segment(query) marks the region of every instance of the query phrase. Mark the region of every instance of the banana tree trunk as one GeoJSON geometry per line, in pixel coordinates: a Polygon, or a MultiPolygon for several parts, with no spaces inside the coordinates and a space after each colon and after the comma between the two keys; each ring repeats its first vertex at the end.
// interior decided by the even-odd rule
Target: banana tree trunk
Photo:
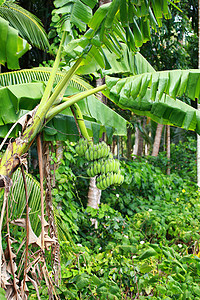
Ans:
{"type": "Polygon", "coordinates": [[[157,124],[157,128],[155,137],[153,146],[152,155],[153,156],[157,156],[159,152],[160,145],[161,139],[162,134],[163,126],[162,124],[157,124]]]}
{"type": "Polygon", "coordinates": [[[52,268],[54,277],[54,281],[56,286],[59,286],[59,281],[61,272],[60,259],[60,246],[58,241],[58,237],[56,225],[54,216],[54,212],[52,194],[51,190],[52,182],[50,165],[49,142],[43,142],[43,155],[44,171],[44,175],[46,179],[46,188],[45,195],[46,207],[46,211],[48,216],[49,230],[50,237],[56,241],[56,243],[52,245],[51,250],[52,268]]]}
{"type": "MultiPolygon", "coordinates": [[[[88,193],[88,201],[87,206],[89,206],[95,209],[98,209],[99,207],[101,196],[101,190],[99,190],[96,186],[96,177],[91,177],[90,180],[89,188],[88,193]]],[[[97,230],[98,224],[96,219],[91,219],[92,225],[94,225],[97,230]]]]}
{"type": "MultiPolygon", "coordinates": [[[[101,196],[101,190],[99,190],[96,186],[96,177],[92,177],[94,178],[90,178],[90,181],[88,193],[88,201],[87,206],[90,206],[94,208],[98,209],[99,207],[101,196]]],[[[105,96],[104,96],[100,91],[97,95],[101,102],[105,104],[107,104],[107,100],[105,96]]],[[[96,81],[96,86],[102,86],[105,82],[104,78],[99,77],[96,81]]],[[[103,0],[99,2],[99,6],[104,5],[102,4],[108,3],[111,1],[109,0],[103,0]]],[[[98,225],[96,219],[92,219],[92,225],[93,223],[96,229],[98,225]]],[[[104,140],[104,136],[103,134],[103,138],[104,140]]]]}

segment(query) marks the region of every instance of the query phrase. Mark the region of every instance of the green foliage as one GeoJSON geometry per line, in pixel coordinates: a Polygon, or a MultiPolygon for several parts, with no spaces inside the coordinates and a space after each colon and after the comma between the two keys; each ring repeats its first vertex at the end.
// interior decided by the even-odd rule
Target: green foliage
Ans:
{"type": "Polygon", "coordinates": [[[110,190],[102,195],[103,200],[122,213],[124,217],[128,215],[128,219],[134,222],[133,230],[140,230],[143,234],[143,239],[155,242],[159,239],[166,244],[171,245],[175,243],[183,242],[189,245],[199,238],[198,228],[199,224],[199,206],[198,202],[199,196],[196,185],[186,181],[174,174],[167,176],[162,173],[160,169],[154,167],[142,161],[140,162],[135,161],[124,164],[125,181],[121,189],[110,190]]]}
{"type": "Polygon", "coordinates": [[[176,98],[185,95],[194,100],[199,97],[199,90],[198,85],[199,71],[181,70],[174,70],[172,71],[165,71],[145,73],[121,79],[112,77],[106,77],[106,82],[108,90],[105,93],[113,102],[123,109],[128,109],[139,115],[146,116],[159,123],[180,127],[189,130],[195,130],[197,133],[199,129],[198,121],[200,116],[197,110],[176,98]]]}
{"type": "MultiPolygon", "coordinates": [[[[171,155],[169,164],[170,168],[170,172],[178,175],[183,179],[189,180],[193,182],[196,182],[196,176],[197,172],[196,168],[196,139],[195,139],[191,137],[186,137],[188,138],[183,141],[179,141],[179,142],[176,146],[173,142],[170,146],[171,155]]],[[[168,165],[168,160],[166,157],[166,152],[160,152],[157,157],[151,157],[153,156],[148,157],[148,161],[155,166],[158,167],[165,173],[168,165]]]]}
{"type": "MultiPolygon", "coordinates": [[[[198,299],[200,278],[199,239],[200,213],[199,196],[196,185],[174,174],[168,176],[164,175],[160,169],[143,160],[122,162],[125,181],[121,187],[110,188],[102,193],[102,203],[98,211],[86,206],[88,185],[89,179],[85,172],[80,173],[84,163],[83,159],[77,156],[71,144],[65,144],[64,158],[56,172],[56,186],[53,190],[61,251],[61,267],[62,279],[60,287],[55,290],[61,299],[110,299],[133,299],[139,295],[139,299],[198,299]],[[98,228],[94,228],[90,222],[95,218],[98,223],[98,228]]],[[[40,290],[41,298],[45,300],[48,296],[46,288],[40,290]]],[[[32,291],[30,299],[37,299],[32,291]]],[[[189,147],[190,143],[188,141],[184,146],[189,147]]],[[[184,174],[184,167],[181,172],[184,174]]]]}
{"type": "MultiPolygon", "coordinates": [[[[54,203],[56,223],[57,223],[59,239],[64,241],[71,240],[71,234],[76,234],[78,230],[77,221],[79,206],[76,202],[72,201],[76,196],[75,185],[76,177],[69,166],[70,164],[75,162],[73,155],[75,151],[73,147],[71,147],[69,143],[65,143],[65,148],[63,160],[59,161],[59,167],[54,171],[52,170],[53,174],[55,171],[55,175],[56,185],[52,190],[52,194],[54,198],[54,203]]],[[[52,164],[58,164],[55,154],[56,153],[52,153],[52,164]]]]}

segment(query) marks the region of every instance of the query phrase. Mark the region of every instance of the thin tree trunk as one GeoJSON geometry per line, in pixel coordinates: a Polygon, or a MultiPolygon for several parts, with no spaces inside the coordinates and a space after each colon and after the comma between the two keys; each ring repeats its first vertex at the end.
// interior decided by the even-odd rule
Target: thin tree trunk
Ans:
{"type": "Polygon", "coordinates": [[[133,155],[135,155],[136,156],[138,152],[139,138],[140,131],[139,131],[138,127],[136,127],[135,134],[135,143],[133,149],[133,155]]]}
{"type": "MultiPolygon", "coordinates": [[[[144,155],[143,154],[144,148],[144,139],[142,133],[140,132],[139,136],[138,147],[138,151],[137,155],[140,156],[144,155]]],[[[142,127],[144,130],[146,123],[146,118],[144,117],[142,121],[143,121],[142,127]]]]}
{"type": "Polygon", "coordinates": [[[157,156],[159,152],[160,144],[162,134],[163,126],[165,126],[161,124],[157,124],[157,128],[155,137],[153,146],[152,155],[153,156],[157,156]]]}
{"type": "Polygon", "coordinates": [[[120,139],[121,153],[121,157],[125,156],[124,155],[123,141],[123,140],[122,136],[120,139]]]}
{"type": "Polygon", "coordinates": [[[138,156],[142,156],[143,154],[143,138],[141,133],[139,130],[138,148],[137,153],[138,156]]]}
{"type": "Polygon", "coordinates": [[[167,175],[170,175],[170,125],[166,125],[166,145],[167,157],[168,161],[167,168],[167,175]]]}
{"type": "Polygon", "coordinates": [[[131,159],[132,152],[131,137],[132,131],[130,127],[128,127],[127,130],[127,157],[130,161],[131,159]]]}
{"type": "MultiPolygon", "coordinates": [[[[143,155],[144,145],[144,141],[141,131],[140,132],[139,127],[136,127],[135,136],[135,144],[133,150],[133,154],[137,156],[141,156],[143,155]]],[[[142,122],[141,121],[140,119],[139,122],[140,126],[142,125],[143,130],[144,129],[146,124],[146,118],[144,117],[142,121],[144,121],[142,122]],[[142,124],[140,123],[143,123],[144,124],[142,124]]]]}
{"type": "Polygon", "coordinates": [[[113,139],[112,144],[112,153],[114,157],[116,154],[116,139],[113,139]]]}

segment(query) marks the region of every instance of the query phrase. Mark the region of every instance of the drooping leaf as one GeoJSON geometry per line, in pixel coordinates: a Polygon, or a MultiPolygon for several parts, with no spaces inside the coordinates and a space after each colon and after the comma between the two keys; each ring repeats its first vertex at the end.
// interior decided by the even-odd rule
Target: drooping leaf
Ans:
{"type": "Polygon", "coordinates": [[[1,97],[0,106],[0,125],[3,125],[9,123],[13,123],[17,121],[18,120],[18,116],[19,110],[24,109],[32,110],[39,102],[41,98],[44,91],[44,84],[42,83],[27,83],[29,84],[24,84],[0,88],[0,99],[1,97]]]}
{"type": "MultiPolygon", "coordinates": [[[[105,55],[109,60],[110,68],[101,70],[101,72],[105,75],[115,74],[119,74],[121,73],[124,75],[133,75],[142,74],[148,72],[155,72],[154,68],[150,65],[146,59],[138,52],[139,53],[134,53],[133,51],[129,50],[126,44],[120,42],[120,46],[122,50],[123,54],[123,55],[119,60],[119,58],[113,51],[112,53],[107,49],[104,47],[102,47],[103,51],[105,55]]],[[[93,56],[88,53],[88,55],[83,60],[77,72],[80,75],[89,74],[99,72],[101,68],[99,64],[93,58],[93,56]]]]}
{"type": "Polygon", "coordinates": [[[0,17],[0,26],[1,30],[0,39],[0,43],[1,47],[0,52],[0,64],[1,64],[5,65],[7,62],[7,67],[10,69],[19,69],[19,58],[26,52],[30,49],[29,45],[26,41],[19,37],[18,32],[17,30],[11,27],[7,21],[0,17]]]}
{"type": "MultiPolygon", "coordinates": [[[[56,115],[47,125],[46,124],[43,130],[43,136],[44,140],[49,141],[64,141],[67,139],[71,141],[78,141],[80,137],[79,134],[75,120],[73,116],[61,114],[56,115]]],[[[109,135],[111,131],[113,136],[113,134],[119,134],[114,130],[116,129],[109,126],[105,126],[99,123],[98,123],[91,119],[92,120],[84,120],[88,133],[92,138],[93,136],[94,141],[98,142],[101,137],[103,132],[109,135]]]]}
{"type": "MultiPolygon", "coordinates": [[[[0,104],[1,109],[0,112],[0,136],[4,138],[10,128],[9,124],[15,123],[21,116],[21,112],[25,113],[29,110],[31,110],[39,103],[44,91],[44,83],[36,83],[19,84],[0,88],[0,96],[2,100],[0,104]],[[5,106],[8,110],[3,109],[5,106]]],[[[91,96],[80,101],[80,106],[84,116],[87,118],[87,126],[91,136],[96,132],[96,128],[99,127],[99,135],[94,138],[99,139],[102,132],[102,127],[105,133],[107,130],[109,137],[111,132],[115,134],[122,135],[126,135],[126,120],[106,106],[94,96],[91,96]],[[93,123],[97,123],[96,125],[92,125],[93,123]]],[[[46,125],[45,136],[46,140],[65,140],[68,138],[74,140],[78,140],[78,134],[75,122],[70,109],[63,112],[65,115],[56,116],[52,123],[46,125]]],[[[72,81],[72,86],[69,86],[66,92],[66,96],[70,96],[79,92],[80,89],[85,90],[91,88],[91,86],[77,77],[72,81]]],[[[12,134],[13,137],[20,129],[21,130],[19,125],[12,134]]]]}
{"type": "Polygon", "coordinates": [[[200,70],[171,70],[169,71],[162,71],[158,72],[146,73],[141,74],[124,79],[120,80],[111,78],[113,79],[106,78],[108,83],[114,80],[116,80],[116,83],[110,91],[114,93],[116,89],[120,93],[118,97],[119,99],[119,103],[123,105],[123,96],[126,100],[126,96],[130,96],[133,101],[137,98],[138,102],[146,94],[150,92],[150,100],[161,99],[163,94],[167,94],[173,98],[181,96],[184,94],[190,98],[190,99],[195,100],[195,98],[199,98],[200,92],[200,70]],[[134,91],[137,90],[137,92],[134,91]]]}
{"type": "Polygon", "coordinates": [[[199,118],[200,120],[200,112],[183,102],[172,98],[181,95],[185,94],[192,99],[198,98],[200,93],[199,88],[200,70],[192,70],[182,71],[176,70],[178,71],[171,71],[147,73],[140,75],[138,75],[123,79],[119,79],[112,77],[107,77],[106,81],[109,92],[104,92],[108,97],[119,106],[124,109],[129,109],[139,115],[147,116],[159,123],[172,125],[189,130],[193,130],[199,133],[200,127],[199,118]],[[168,93],[171,97],[167,95],[168,93]]]}

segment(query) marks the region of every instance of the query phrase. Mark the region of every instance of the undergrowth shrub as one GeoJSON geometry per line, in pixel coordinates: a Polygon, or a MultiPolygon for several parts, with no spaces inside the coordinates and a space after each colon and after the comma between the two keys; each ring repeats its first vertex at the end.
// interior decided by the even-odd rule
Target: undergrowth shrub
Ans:
{"type": "MultiPolygon", "coordinates": [[[[57,184],[53,191],[55,205],[58,213],[57,218],[60,232],[61,252],[61,271],[62,279],[60,287],[55,290],[61,299],[94,299],[98,300],[111,299],[164,299],[200,299],[200,263],[199,242],[200,214],[199,193],[195,184],[188,181],[175,174],[168,176],[164,175],[161,169],[149,164],[146,160],[123,162],[122,167],[125,180],[122,186],[111,187],[102,192],[101,203],[99,210],[86,207],[88,184],[89,180],[83,169],[83,160],[77,159],[70,145],[65,153],[65,157],[56,173],[57,184]],[[98,229],[91,225],[91,218],[96,219],[98,223],[98,229]]],[[[47,299],[47,289],[41,289],[41,299],[47,299]]],[[[33,292],[30,299],[36,299],[33,292]]]]}
{"type": "MultiPolygon", "coordinates": [[[[192,137],[187,137],[187,141],[181,141],[176,145],[173,143],[170,144],[170,149],[171,155],[169,164],[171,173],[173,173],[179,176],[183,179],[193,181],[191,182],[196,182],[197,180],[197,169],[196,162],[197,144],[197,140],[192,137]]],[[[166,151],[159,152],[159,153],[157,157],[148,156],[148,162],[161,169],[164,174],[166,174],[166,172],[168,164],[168,160],[166,155],[166,151]]]]}

